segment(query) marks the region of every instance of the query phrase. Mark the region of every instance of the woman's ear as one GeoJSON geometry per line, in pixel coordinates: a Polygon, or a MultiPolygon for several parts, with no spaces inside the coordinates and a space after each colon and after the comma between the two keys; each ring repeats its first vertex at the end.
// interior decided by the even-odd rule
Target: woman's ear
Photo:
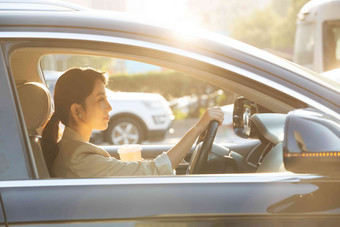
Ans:
{"type": "Polygon", "coordinates": [[[81,113],[82,113],[81,109],[81,105],[76,103],[73,103],[71,106],[70,110],[70,114],[73,121],[76,122],[77,122],[82,119],[82,117],[81,113]]]}

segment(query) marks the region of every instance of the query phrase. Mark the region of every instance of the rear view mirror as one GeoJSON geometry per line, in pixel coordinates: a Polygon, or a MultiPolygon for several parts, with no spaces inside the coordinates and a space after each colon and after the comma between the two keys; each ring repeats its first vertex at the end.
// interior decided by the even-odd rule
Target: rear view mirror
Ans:
{"type": "Polygon", "coordinates": [[[235,100],[234,104],[233,117],[233,126],[235,134],[243,138],[252,138],[254,137],[253,133],[251,129],[251,123],[250,118],[253,114],[258,112],[257,105],[253,102],[243,97],[240,97],[235,100]]]}
{"type": "Polygon", "coordinates": [[[328,173],[328,174],[340,171],[340,121],[315,110],[307,109],[291,111],[286,118],[285,127],[283,147],[285,168],[289,171],[303,173],[328,173]]]}

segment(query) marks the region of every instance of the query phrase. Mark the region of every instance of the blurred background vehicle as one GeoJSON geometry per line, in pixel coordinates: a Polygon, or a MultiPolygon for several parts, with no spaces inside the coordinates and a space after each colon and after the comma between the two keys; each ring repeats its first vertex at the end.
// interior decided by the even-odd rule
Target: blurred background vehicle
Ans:
{"type": "Polygon", "coordinates": [[[302,8],[298,14],[297,21],[297,27],[295,36],[294,57],[294,62],[320,73],[340,67],[340,0],[333,0],[325,1],[313,0],[306,3],[302,8]]]}
{"type": "MultiPolygon", "coordinates": [[[[144,141],[159,141],[163,140],[169,129],[174,118],[172,111],[169,106],[169,104],[162,95],[151,93],[125,92],[114,92],[106,88],[106,93],[108,101],[112,107],[112,111],[110,111],[110,120],[108,129],[104,131],[100,131],[96,130],[92,133],[91,142],[97,143],[106,142],[113,145],[142,143],[144,141]]],[[[45,70],[44,72],[46,83],[51,94],[53,94],[56,81],[63,72],[45,70]]]]}

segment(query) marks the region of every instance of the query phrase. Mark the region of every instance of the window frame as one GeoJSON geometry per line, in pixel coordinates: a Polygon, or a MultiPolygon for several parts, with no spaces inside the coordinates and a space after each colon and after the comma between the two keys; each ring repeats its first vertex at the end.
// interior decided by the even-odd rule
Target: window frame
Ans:
{"type": "MultiPolygon", "coordinates": [[[[321,104],[306,96],[293,90],[290,84],[287,85],[278,83],[274,80],[268,80],[264,72],[260,73],[259,69],[255,69],[248,67],[243,68],[237,64],[235,65],[224,62],[219,58],[212,58],[211,54],[206,56],[195,52],[186,51],[162,45],[149,43],[141,41],[114,37],[106,37],[100,42],[98,36],[88,35],[82,35],[75,37],[71,34],[58,34],[56,38],[54,33],[38,33],[28,35],[24,33],[15,33],[14,36],[26,36],[21,39],[13,39],[13,42],[8,41],[6,48],[8,50],[9,56],[13,53],[21,49],[40,48],[54,49],[56,53],[63,53],[63,49],[67,48],[68,52],[74,48],[75,53],[91,53],[95,52],[103,56],[118,57],[163,66],[186,73],[194,77],[198,77],[204,80],[208,80],[216,85],[224,85],[228,84],[229,87],[236,89],[243,86],[247,88],[248,94],[252,94],[257,93],[258,98],[260,96],[267,101],[273,102],[274,98],[260,90],[268,86],[264,83],[269,81],[272,83],[268,92],[274,92],[273,94],[285,97],[295,95],[300,96],[301,100],[315,104],[323,109],[321,104]],[[250,81],[254,81],[257,85],[250,89],[244,84],[250,81]],[[167,56],[181,56],[179,59],[166,60],[167,56]],[[134,53],[135,48],[140,48],[138,54],[134,53]],[[181,64],[181,60],[188,60],[185,65],[181,64]],[[155,57],[160,54],[164,54],[161,59],[155,57]],[[43,37],[50,39],[48,43],[43,37]],[[225,72],[230,72],[230,75],[225,75],[225,72]],[[294,91],[292,95],[290,91],[294,91]],[[199,69],[195,68],[197,65],[199,69]]],[[[43,82],[42,74],[38,66],[35,73],[39,76],[33,79],[39,82],[43,82]]],[[[288,110],[292,108],[285,100],[282,108],[288,110]]],[[[279,77],[272,73],[271,77],[279,77]]],[[[298,105],[293,100],[292,105],[298,105]]],[[[32,162],[33,169],[36,165],[32,162]]],[[[278,70],[285,72],[282,68],[278,70]]],[[[37,59],[42,57],[38,55],[37,59]]]]}
{"type": "Polygon", "coordinates": [[[14,81],[11,74],[8,71],[8,65],[3,53],[3,47],[0,50],[0,75],[1,73],[0,94],[1,99],[0,106],[1,111],[0,122],[0,137],[4,144],[2,144],[0,152],[1,160],[7,162],[4,166],[8,163],[13,163],[8,168],[2,169],[0,176],[0,181],[7,180],[32,179],[37,177],[37,171],[27,133],[21,133],[23,132],[27,132],[17,94],[14,81]]]}

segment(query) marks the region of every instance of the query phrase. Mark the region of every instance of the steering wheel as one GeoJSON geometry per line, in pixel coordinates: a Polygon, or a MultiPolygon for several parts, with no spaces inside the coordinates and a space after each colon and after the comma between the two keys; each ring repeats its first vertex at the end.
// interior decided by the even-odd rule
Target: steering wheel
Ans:
{"type": "Polygon", "coordinates": [[[211,152],[212,146],[218,127],[218,122],[214,120],[210,122],[206,131],[205,132],[205,136],[201,147],[197,146],[194,150],[188,166],[186,174],[195,174],[202,173],[203,167],[204,167],[206,163],[208,158],[208,154],[211,152]]]}

